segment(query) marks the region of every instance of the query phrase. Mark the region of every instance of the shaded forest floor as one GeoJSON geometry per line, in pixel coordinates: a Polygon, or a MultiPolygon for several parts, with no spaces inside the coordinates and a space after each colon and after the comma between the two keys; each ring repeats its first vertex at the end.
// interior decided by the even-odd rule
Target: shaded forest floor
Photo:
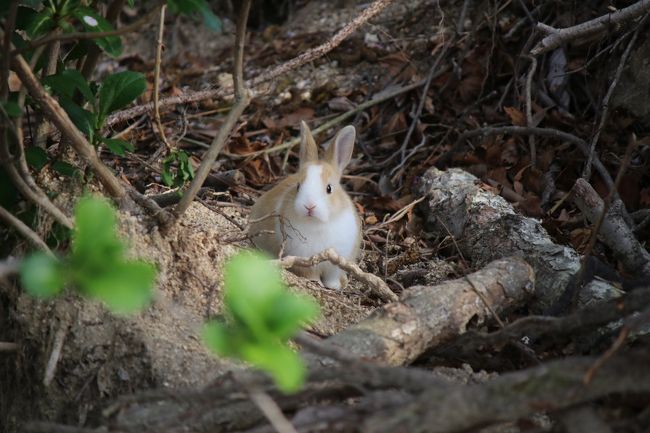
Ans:
{"type": "MultiPolygon", "coordinates": [[[[362,269],[382,278],[394,293],[414,302],[413,286],[430,287],[480,271],[488,263],[511,255],[507,229],[480,215],[492,195],[504,198],[488,211],[510,215],[504,224],[537,224],[533,232],[561,247],[588,256],[560,295],[540,301],[521,299],[493,314],[465,314],[459,334],[435,347],[431,344],[420,352],[400,357],[401,364],[416,365],[416,372],[370,370],[352,363],[349,371],[325,370],[299,398],[274,396],[301,431],[475,431],[494,423],[496,431],[644,432],[650,425],[649,391],[642,365],[649,358],[646,333],[648,280],[633,269],[635,248],[617,247],[615,234],[592,244],[594,223],[603,204],[615,207],[640,246],[646,244],[650,235],[650,102],[648,19],[634,21],[533,57],[528,54],[538,41],[537,21],[560,28],[582,23],[634,2],[587,1],[579,4],[551,1],[509,1],[455,2],[411,0],[394,3],[328,54],[252,89],[254,98],[237,125],[199,197],[203,207],[195,208],[175,237],[188,237],[164,251],[179,262],[166,287],[174,301],[211,316],[221,304],[213,290],[205,291],[208,269],[237,247],[249,247],[244,231],[249,209],[263,191],[298,167],[298,148],[293,141],[304,119],[324,142],[346,123],[357,127],[357,146],[343,181],[364,221],[362,269]],[[445,398],[485,403],[486,410],[467,409],[467,423],[436,419],[435,414],[455,409],[445,398]],[[581,299],[580,288],[594,282],[605,284],[602,299],[581,299]],[[606,378],[578,397],[573,394],[588,382],[585,371],[595,376],[600,368],[606,378]],[[460,213],[444,214],[453,207],[440,197],[455,195],[462,188],[460,213]],[[194,278],[189,251],[199,257],[203,247],[214,260],[199,263],[194,278]],[[466,218],[476,231],[458,231],[454,224],[466,218]],[[177,286],[184,282],[198,286],[193,294],[177,286]],[[582,177],[594,190],[575,189],[582,177]],[[492,230],[504,233],[487,246],[492,230]],[[619,196],[607,197],[615,181],[619,196]],[[455,171],[437,172],[459,167],[476,178],[455,171]],[[433,377],[418,376],[422,370],[437,372],[433,377]],[[611,300],[626,293],[626,304],[611,300]],[[424,401],[441,402],[425,410],[424,401]],[[568,388],[552,388],[565,379],[568,388]],[[449,382],[468,385],[451,389],[449,382]],[[216,239],[202,241],[207,232],[216,239]]],[[[233,97],[215,98],[162,108],[163,135],[149,114],[114,116],[110,133],[134,144],[135,150],[122,157],[103,150],[100,157],[124,181],[165,207],[179,199],[162,177],[183,175],[185,169],[164,141],[187,154],[194,169],[224,121],[233,97]]],[[[258,2],[246,42],[244,75],[249,79],[324,42],[368,5],[364,2],[311,1],[295,2],[288,16],[274,17],[258,2]]],[[[214,34],[186,18],[168,18],[160,84],[161,99],[231,84],[233,24],[224,19],[224,34],[214,34]]],[[[307,287],[326,306],[327,319],[309,331],[319,337],[331,337],[361,320],[384,302],[365,294],[363,281],[353,281],[346,292],[332,294],[315,286],[307,287]]],[[[206,416],[190,427],[234,431],[274,431],[236,397],[238,382],[227,374],[204,391],[180,395],[206,409],[209,397],[232,412],[211,425],[206,416]]],[[[155,24],[125,39],[126,55],[100,64],[100,75],[126,68],[141,72],[154,82],[155,24]]],[[[164,385],[149,377],[118,386],[102,380],[103,365],[70,387],[93,383],[103,403],[123,393],[164,385]]],[[[157,409],[147,408],[145,419],[157,410],[176,420],[197,414],[164,391],[141,398],[166,402],[157,409]]],[[[199,367],[173,367],[172,385],[192,385],[215,367],[207,360],[199,367]]],[[[156,237],[124,220],[125,231],[149,253],[160,247],[156,237]]],[[[142,415],[122,400],[124,411],[117,419],[118,432],[145,428],[128,420],[142,415]]],[[[76,425],[82,417],[62,395],[68,410],[61,421],[76,425]]],[[[184,326],[175,315],[160,333],[162,340],[184,326]]],[[[161,371],[180,359],[190,364],[193,355],[177,354],[156,367],[161,371]]],[[[528,284],[526,271],[509,262],[502,267],[528,284]]],[[[165,313],[166,303],[138,325],[144,329],[165,313]]],[[[537,272],[537,286],[550,285],[554,274],[537,272]]],[[[22,366],[24,375],[37,374],[35,366],[22,366]]],[[[89,418],[102,419],[98,407],[91,408],[89,418]]],[[[47,425],[31,425],[32,431],[47,431],[47,425]]],[[[49,310],[43,308],[35,317],[47,317],[49,310]]],[[[151,102],[150,91],[138,104],[151,102]]],[[[169,336],[169,346],[182,343],[169,336]]],[[[496,287],[510,287],[497,278],[496,287]]]]}

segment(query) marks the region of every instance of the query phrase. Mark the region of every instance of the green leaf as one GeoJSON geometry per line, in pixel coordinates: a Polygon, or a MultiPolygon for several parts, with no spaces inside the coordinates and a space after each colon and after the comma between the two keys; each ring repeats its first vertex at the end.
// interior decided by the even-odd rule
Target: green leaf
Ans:
{"type": "Polygon", "coordinates": [[[21,116],[22,115],[22,111],[19,105],[14,101],[7,100],[9,101],[0,101],[0,106],[1,104],[2,108],[9,117],[16,118],[21,116]]]}
{"type": "Polygon", "coordinates": [[[106,200],[89,196],[81,198],[75,208],[75,226],[72,249],[73,254],[72,259],[77,268],[83,269],[94,268],[103,269],[106,263],[110,264],[119,261],[123,257],[124,246],[118,237],[116,231],[116,220],[115,211],[106,200]]]}
{"type": "Polygon", "coordinates": [[[271,342],[267,342],[263,344],[245,345],[242,349],[242,358],[246,361],[270,373],[277,385],[283,392],[290,393],[298,391],[303,385],[306,374],[306,369],[301,357],[296,353],[285,345],[275,344],[271,342]]]}
{"type": "Polygon", "coordinates": [[[228,308],[234,319],[246,325],[255,337],[262,340],[268,337],[269,331],[264,322],[264,316],[273,305],[275,298],[281,294],[284,289],[280,274],[279,269],[275,266],[259,252],[247,252],[237,255],[227,262],[224,268],[224,299],[228,308]]]}
{"type": "Polygon", "coordinates": [[[73,16],[76,11],[80,9],[81,0],[58,0],[58,7],[57,11],[59,16],[66,17],[73,16]]]}
{"type": "Polygon", "coordinates": [[[43,297],[51,297],[57,294],[63,289],[65,282],[64,272],[61,263],[54,258],[44,253],[39,252],[31,255],[22,261],[20,268],[20,276],[22,284],[25,288],[32,296],[43,297]]]}
{"type": "Polygon", "coordinates": [[[57,160],[52,163],[52,168],[60,174],[69,177],[73,177],[81,173],[78,168],[64,161],[57,160]]]}
{"type": "Polygon", "coordinates": [[[42,4],[43,2],[43,0],[20,0],[19,4],[20,4],[34,8],[35,8],[42,4]]]}
{"type": "Polygon", "coordinates": [[[222,29],[222,22],[218,17],[214,15],[207,1],[205,0],[169,0],[168,2],[170,13],[175,14],[179,14],[190,15],[196,13],[200,14],[204,20],[204,24],[210,29],[216,32],[220,32],[222,29]]]}
{"type": "Polygon", "coordinates": [[[152,288],[156,275],[156,270],[152,265],[139,261],[111,263],[104,273],[84,275],[81,279],[85,292],[105,303],[114,313],[123,314],[129,314],[141,310],[151,302],[152,296],[152,288]]]}
{"type": "Polygon", "coordinates": [[[97,121],[96,115],[84,109],[70,99],[62,96],[59,99],[60,104],[78,129],[86,135],[91,143],[94,143],[95,139],[95,125],[97,121]]]}
{"type": "Polygon", "coordinates": [[[103,81],[99,91],[99,114],[103,117],[114,111],[124,107],[136,99],[146,88],[146,81],[143,75],[139,73],[128,71],[122,71],[114,74],[108,77],[103,81]]]}
{"type": "Polygon", "coordinates": [[[100,140],[115,154],[121,156],[125,156],[125,151],[134,152],[134,146],[129,142],[124,140],[118,139],[113,139],[104,137],[100,137],[100,140]]]}
{"type": "Polygon", "coordinates": [[[66,69],[54,75],[47,76],[43,79],[43,83],[49,86],[57,96],[64,96],[71,99],[75,96],[75,92],[79,91],[85,99],[84,100],[94,104],[94,95],[86,79],[79,71],[72,69],[66,69]]]}
{"type": "Polygon", "coordinates": [[[27,163],[31,166],[36,170],[39,171],[46,165],[48,160],[48,156],[44,149],[34,146],[30,146],[25,149],[25,156],[27,163]]]}
{"type": "Polygon", "coordinates": [[[30,38],[34,39],[45,34],[55,27],[56,24],[53,18],[53,12],[51,9],[47,8],[40,12],[35,14],[30,17],[29,22],[25,25],[25,30],[27,34],[30,38]]]}
{"type": "MultiPolygon", "coordinates": [[[[15,205],[18,199],[18,192],[15,187],[11,178],[7,173],[4,166],[0,165],[0,206],[7,208],[11,208],[15,205]]],[[[1,247],[0,251],[2,251],[1,247]]]]}
{"type": "Polygon", "coordinates": [[[236,346],[229,328],[224,324],[216,321],[212,321],[207,323],[203,326],[202,335],[203,342],[210,350],[219,355],[224,356],[234,356],[237,354],[236,350],[236,346]]]}
{"type": "Polygon", "coordinates": [[[170,187],[179,187],[190,181],[194,178],[194,171],[188,156],[187,153],[181,150],[174,150],[163,160],[163,168],[161,176],[164,183],[170,187]],[[174,164],[178,166],[174,169],[172,168],[174,164]]]}
{"type": "Polygon", "coordinates": [[[302,295],[286,292],[275,299],[267,317],[267,325],[274,335],[283,340],[293,337],[301,327],[318,317],[320,309],[318,304],[310,297],[302,295]]]}
{"type": "MultiPolygon", "coordinates": [[[[73,14],[82,24],[86,31],[91,32],[102,32],[114,30],[113,26],[103,17],[90,8],[81,7],[74,10],[73,14]]],[[[118,57],[122,52],[122,44],[119,36],[110,36],[101,38],[93,40],[97,45],[108,54],[113,57],[118,57]]]]}

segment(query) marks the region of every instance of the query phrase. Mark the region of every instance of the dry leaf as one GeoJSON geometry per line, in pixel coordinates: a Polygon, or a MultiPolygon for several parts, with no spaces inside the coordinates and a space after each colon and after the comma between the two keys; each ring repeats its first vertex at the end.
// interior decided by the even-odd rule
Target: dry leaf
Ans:
{"type": "Polygon", "coordinates": [[[514,107],[503,107],[504,111],[509,118],[512,124],[516,126],[526,126],[526,117],[521,111],[514,107]]]}

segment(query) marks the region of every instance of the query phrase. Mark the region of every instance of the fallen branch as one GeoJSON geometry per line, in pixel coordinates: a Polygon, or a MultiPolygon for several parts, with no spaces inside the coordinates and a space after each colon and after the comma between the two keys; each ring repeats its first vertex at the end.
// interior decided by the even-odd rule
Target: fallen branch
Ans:
{"type": "Polygon", "coordinates": [[[587,332],[591,332],[600,327],[638,312],[650,305],[650,287],[637,289],[619,298],[588,306],[583,309],[562,317],[542,316],[529,316],[519,319],[492,333],[481,333],[474,331],[467,332],[457,339],[449,346],[433,352],[435,355],[452,356],[457,359],[466,359],[484,347],[498,348],[508,343],[518,342],[525,338],[530,345],[552,338],[567,337],[575,338],[587,332]]]}
{"type": "Polygon", "coordinates": [[[251,0],[245,0],[241,6],[237,23],[234,56],[234,72],[235,102],[209,149],[203,156],[201,163],[192,182],[179,203],[173,210],[175,220],[179,219],[191,204],[211,171],[217,157],[225,145],[240,116],[248,105],[250,100],[250,96],[243,78],[243,61],[246,26],[251,0]]]}
{"type": "MultiPolygon", "coordinates": [[[[319,46],[311,49],[284,63],[262,73],[256,77],[246,81],[245,87],[253,89],[262,83],[273,79],[289,71],[312,61],[326,54],[337,46],[362,25],[386,7],[393,0],[376,0],[354,19],[335,34],[331,39],[319,46]]],[[[194,92],[182,96],[165,98],[160,101],[160,108],[179,104],[195,102],[207,99],[226,96],[233,90],[229,87],[218,89],[194,92]]],[[[153,107],[152,102],[115,113],[107,119],[105,126],[109,127],[137,116],[150,112],[153,107]]]]}
{"type": "MultiPolygon", "coordinates": [[[[613,187],[609,191],[598,216],[594,222],[590,237],[586,247],[584,250],[580,268],[573,282],[567,288],[567,296],[572,290],[570,306],[576,307],[580,292],[587,269],[589,259],[592,254],[597,241],[598,235],[618,189],[623,176],[630,164],[633,150],[636,148],[637,141],[633,136],[627,147],[619,168],[613,187]]],[[[577,179],[588,183],[587,177],[577,179]]],[[[619,209],[623,206],[622,202],[618,202],[619,209]]],[[[592,146],[592,156],[596,148],[592,146]]],[[[648,266],[650,270],[650,262],[648,266]]]]}
{"type": "Polygon", "coordinates": [[[602,366],[588,386],[583,383],[583,377],[595,362],[595,358],[569,358],[544,364],[538,367],[506,374],[482,384],[466,386],[432,387],[422,393],[411,403],[375,413],[361,427],[361,432],[388,433],[407,431],[413,433],[441,433],[466,431],[496,423],[516,420],[543,411],[549,413],[611,395],[622,393],[647,393],[650,389],[650,371],[647,367],[649,359],[647,354],[638,351],[613,358],[602,366]]]}
{"type": "MultiPolygon", "coordinates": [[[[617,258],[628,272],[641,276],[650,276],[650,254],[636,238],[633,232],[625,222],[622,211],[614,205],[611,210],[606,214],[599,233],[603,241],[614,253],[617,258]]],[[[604,209],[604,202],[590,184],[583,179],[578,179],[573,187],[574,197],[574,202],[592,223],[596,222],[604,209]]]]}
{"type": "Polygon", "coordinates": [[[565,43],[581,38],[605,32],[614,28],[627,21],[637,18],[650,10],[650,0],[640,0],[632,5],[597,18],[574,26],[562,29],[557,29],[542,23],[537,23],[537,29],[547,34],[531,51],[532,55],[536,56],[552,50],[565,43]]]}
{"type": "Polygon", "coordinates": [[[4,220],[9,226],[13,226],[21,235],[36,247],[52,256],[54,255],[45,242],[29,227],[19,219],[9,212],[4,207],[0,206],[0,220],[4,220]]]}
{"type": "MultiPolygon", "coordinates": [[[[555,243],[538,220],[517,214],[511,205],[504,199],[482,186],[476,177],[460,169],[450,169],[445,172],[432,167],[423,175],[419,193],[428,197],[422,204],[426,227],[432,234],[451,238],[456,242],[461,253],[473,266],[482,266],[496,259],[513,255],[523,257],[534,268],[536,277],[535,296],[529,306],[537,313],[544,312],[559,300],[580,266],[579,255],[572,248],[555,243]]],[[[618,290],[610,285],[607,292],[613,296],[618,296],[618,290]]],[[[591,288],[583,293],[590,293],[591,288]]]]}
{"type": "Polygon", "coordinates": [[[385,301],[396,301],[399,299],[396,294],[391,291],[382,279],[372,274],[364,272],[357,264],[351,262],[340,256],[332,249],[328,249],[320,253],[311,257],[307,258],[292,256],[287,256],[278,261],[283,268],[291,268],[295,266],[306,267],[310,267],[325,261],[332,263],[353,276],[357,279],[367,284],[372,294],[385,301]]]}
{"type": "Polygon", "coordinates": [[[406,289],[402,294],[399,301],[388,304],[376,310],[371,316],[324,341],[323,345],[331,345],[361,359],[392,365],[402,365],[413,361],[426,350],[453,339],[463,332],[471,324],[482,323],[493,315],[484,303],[483,297],[495,312],[501,312],[524,302],[532,294],[535,278],[531,267],[521,259],[511,257],[492,262],[484,268],[470,275],[473,286],[464,277],[434,286],[416,286],[406,289]],[[482,297],[476,294],[475,289],[482,292],[482,297]]]}

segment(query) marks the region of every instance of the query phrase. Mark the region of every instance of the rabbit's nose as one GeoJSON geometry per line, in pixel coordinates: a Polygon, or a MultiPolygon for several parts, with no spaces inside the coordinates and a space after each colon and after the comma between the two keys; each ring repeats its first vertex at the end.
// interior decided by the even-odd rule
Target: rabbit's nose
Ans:
{"type": "Polygon", "coordinates": [[[308,205],[304,204],[303,206],[305,207],[307,214],[309,217],[313,216],[313,212],[316,207],[316,205],[314,204],[308,205]]]}

